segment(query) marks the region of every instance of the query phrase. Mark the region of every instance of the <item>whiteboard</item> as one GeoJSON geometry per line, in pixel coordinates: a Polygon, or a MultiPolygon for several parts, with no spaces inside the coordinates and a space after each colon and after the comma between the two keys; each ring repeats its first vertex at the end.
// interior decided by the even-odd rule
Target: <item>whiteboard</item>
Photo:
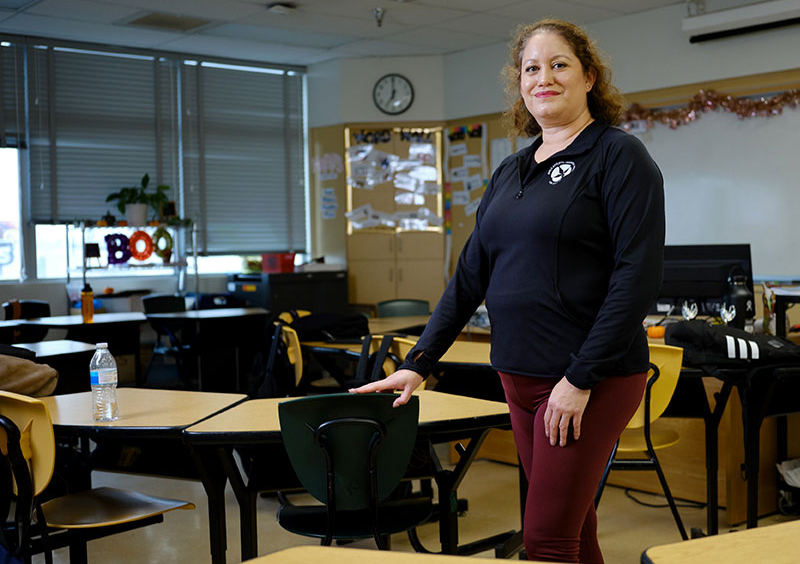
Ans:
{"type": "Polygon", "coordinates": [[[800,279],[800,154],[800,109],[784,108],[782,116],[742,119],[726,112],[703,113],[697,121],[673,130],[661,124],[637,136],[642,140],[659,166],[664,177],[667,231],[666,244],[701,244],[750,243],[755,280],[796,280],[800,279]]]}

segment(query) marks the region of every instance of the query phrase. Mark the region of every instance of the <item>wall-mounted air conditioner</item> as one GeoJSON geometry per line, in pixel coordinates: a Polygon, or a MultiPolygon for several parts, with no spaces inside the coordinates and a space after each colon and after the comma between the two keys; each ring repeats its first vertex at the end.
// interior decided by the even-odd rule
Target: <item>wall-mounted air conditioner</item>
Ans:
{"type": "Polygon", "coordinates": [[[773,0],[709,13],[685,17],[682,22],[682,30],[690,35],[690,42],[694,43],[769,29],[791,25],[800,24],[800,0],[773,0]]]}

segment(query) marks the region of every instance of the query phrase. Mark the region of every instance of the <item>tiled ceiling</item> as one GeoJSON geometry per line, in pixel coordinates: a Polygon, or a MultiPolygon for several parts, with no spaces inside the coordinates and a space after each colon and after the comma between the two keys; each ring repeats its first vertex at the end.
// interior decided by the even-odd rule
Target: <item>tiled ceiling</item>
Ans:
{"type": "MultiPolygon", "coordinates": [[[[0,33],[34,36],[288,64],[306,65],[344,57],[440,55],[507,41],[511,32],[518,24],[553,15],[582,24],[586,24],[674,4],[682,4],[683,0],[303,0],[285,1],[295,8],[283,15],[266,8],[273,0],[0,0],[0,33]],[[129,24],[155,12],[159,14],[205,20],[205,24],[188,31],[138,27],[129,24]],[[381,25],[376,22],[375,8],[383,9],[381,25]]],[[[745,0],[705,0],[706,7],[711,3],[733,5],[752,3],[745,0]]]]}

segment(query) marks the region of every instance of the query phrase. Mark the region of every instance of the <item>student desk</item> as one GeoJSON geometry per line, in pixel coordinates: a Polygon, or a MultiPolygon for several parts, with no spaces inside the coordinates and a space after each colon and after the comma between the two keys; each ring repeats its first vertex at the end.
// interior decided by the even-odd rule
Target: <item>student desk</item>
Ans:
{"type": "MultiPolygon", "coordinates": [[[[483,366],[490,367],[490,344],[482,342],[455,341],[451,347],[447,350],[438,363],[452,367],[456,367],[462,365],[475,367],[476,366],[483,366]]],[[[300,345],[311,350],[348,350],[357,354],[361,351],[361,344],[327,342],[319,341],[303,341],[300,345]]],[[[416,340],[416,337],[410,336],[410,340],[416,340]]]]}
{"type": "Polygon", "coordinates": [[[402,316],[378,318],[368,318],[369,330],[371,334],[381,334],[394,332],[401,333],[405,331],[413,332],[424,328],[430,318],[430,315],[421,315],[417,316],[402,316]]]}
{"type": "Polygon", "coordinates": [[[99,313],[94,315],[92,323],[84,323],[81,315],[56,316],[18,320],[23,324],[36,325],[67,330],[66,339],[88,343],[108,342],[111,351],[114,356],[129,354],[134,356],[134,371],[138,382],[141,375],[141,367],[139,355],[140,349],[140,326],[147,320],[142,312],[122,312],[120,313],[99,313]]]}
{"type": "MultiPolygon", "coordinates": [[[[423,315],[421,316],[403,316],[380,318],[370,318],[368,321],[370,334],[399,333],[421,334],[431,315],[423,315]]],[[[487,341],[490,334],[490,329],[466,325],[458,339],[475,340],[487,341]]]]}
{"type": "Polygon", "coordinates": [[[191,335],[190,341],[197,354],[197,372],[199,389],[213,391],[239,391],[246,390],[247,382],[241,381],[243,364],[248,370],[253,356],[242,355],[242,351],[249,351],[254,355],[258,346],[265,342],[265,331],[268,313],[266,309],[255,307],[246,308],[222,308],[165,313],[147,314],[147,319],[170,323],[191,335]],[[230,370],[223,351],[232,351],[233,370],[230,370]],[[228,378],[232,373],[235,381],[231,382],[228,378]]]}
{"type": "MultiPolygon", "coordinates": [[[[436,470],[433,476],[438,486],[440,538],[443,553],[456,554],[472,554],[489,549],[512,538],[515,533],[502,533],[481,541],[458,546],[457,490],[487,433],[493,428],[510,428],[510,419],[507,404],[423,390],[418,393],[420,401],[418,439],[427,443],[429,455],[436,470]],[[460,459],[453,470],[445,470],[431,445],[453,440],[469,440],[467,446],[462,450],[460,459]]],[[[230,481],[240,506],[240,523],[243,560],[257,556],[256,514],[255,510],[256,492],[248,489],[233,456],[233,446],[259,445],[283,448],[277,406],[287,398],[270,398],[249,400],[184,430],[183,439],[192,447],[206,472],[203,481],[209,496],[209,511],[217,511],[216,521],[221,527],[212,531],[212,563],[221,564],[225,563],[225,525],[223,496],[225,480],[218,469],[222,468],[230,481]]]]}
{"type": "Polygon", "coordinates": [[[771,564],[795,564],[798,560],[797,538],[800,534],[800,520],[758,528],[653,547],[644,551],[641,558],[642,564],[705,564],[711,562],[724,562],[728,564],[749,564],[763,562],[771,564]]]}
{"type": "MultiPolygon", "coordinates": [[[[91,392],[53,396],[41,398],[48,407],[56,436],[60,438],[80,438],[87,448],[87,439],[112,441],[146,439],[161,441],[168,445],[174,443],[177,448],[184,448],[180,437],[183,429],[190,425],[222,411],[245,399],[245,395],[201,392],[129,388],[117,388],[119,419],[112,422],[94,423],[91,413],[91,392]]],[[[209,511],[209,526],[212,531],[216,529],[218,513],[209,511]]],[[[152,473],[159,475],[157,467],[152,473]]]]}
{"type": "MultiPolygon", "coordinates": [[[[431,554],[423,554],[412,552],[380,551],[340,547],[312,546],[298,546],[278,551],[249,561],[248,564],[351,564],[363,560],[367,560],[372,564],[465,564],[465,558],[451,555],[431,554]]],[[[466,563],[475,564],[497,562],[497,559],[471,558],[466,563]]]]}
{"type": "Polygon", "coordinates": [[[2,320],[0,323],[0,343],[5,344],[11,344],[14,339],[14,329],[20,324],[21,320],[2,320]]]}
{"type": "Polygon", "coordinates": [[[58,383],[53,393],[54,395],[84,391],[90,389],[89,376],[89,363],[95,351],[95,345],[77,341],[65,340],[53,340],[32,343],[16,344],[12,346],[35,352],[35,362],[49,365],[59,373],[58,383]]]}

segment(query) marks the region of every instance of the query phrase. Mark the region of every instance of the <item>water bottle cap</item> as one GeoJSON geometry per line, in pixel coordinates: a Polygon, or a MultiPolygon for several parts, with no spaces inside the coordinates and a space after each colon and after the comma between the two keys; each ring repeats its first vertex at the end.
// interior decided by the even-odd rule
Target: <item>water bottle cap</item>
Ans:
{"type": "Polygon", "coordinates": [[[97,343],[96,346],[97,349],[106,349],[108,348],[108,344],[107,342],[103,342],[101,343],[97,343]]]}

